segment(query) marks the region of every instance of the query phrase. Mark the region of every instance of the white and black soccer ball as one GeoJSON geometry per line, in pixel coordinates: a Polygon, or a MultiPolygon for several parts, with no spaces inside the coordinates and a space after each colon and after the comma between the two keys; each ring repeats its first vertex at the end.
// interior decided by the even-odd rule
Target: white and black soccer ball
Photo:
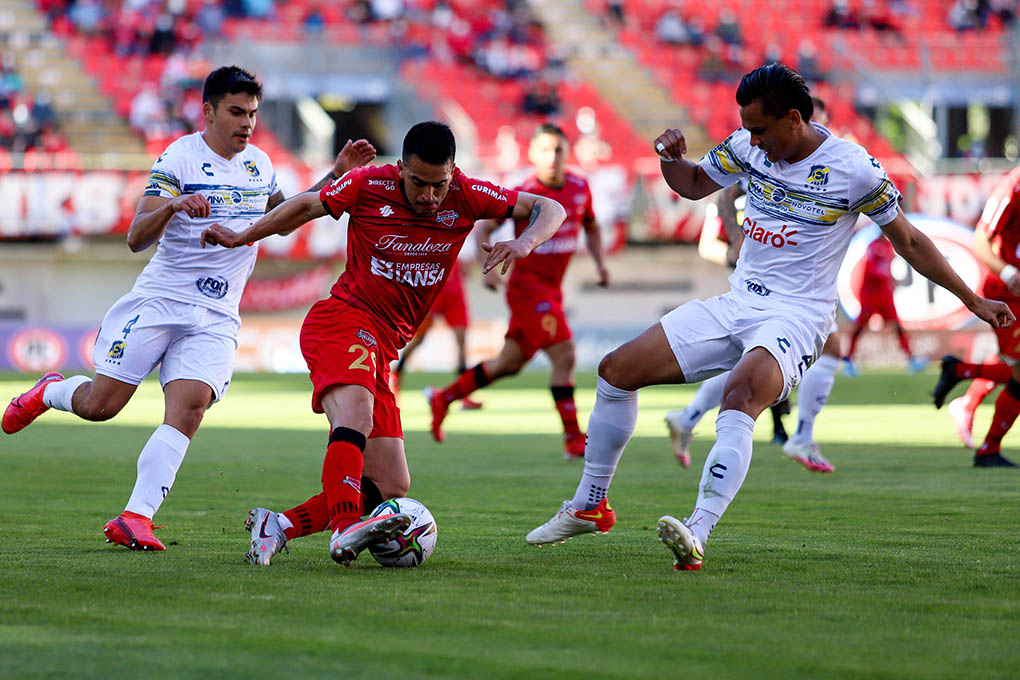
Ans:
{"type": "Polygon", "coordinates": [[[437,540],[437,526],[433,516],[425,505],[414,499],[404,497],[386,500],[374,509],[369,517],[373,518],[394,513],[404,513],[411,517],[411,524],[401,535],[389,542],[369,546],[369,550],[379,563],[387,567],[416,567],[426,560],[433,551],[437,540]]]}

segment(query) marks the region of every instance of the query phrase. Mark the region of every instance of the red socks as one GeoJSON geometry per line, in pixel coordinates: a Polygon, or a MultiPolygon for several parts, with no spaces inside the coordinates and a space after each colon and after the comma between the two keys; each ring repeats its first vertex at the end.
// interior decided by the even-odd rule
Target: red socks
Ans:
{"type": "Polygon", "coordinates": [[[442,398],[449,404],[456,400],[465,398],[478,389],[486,386],[492,382],[486,372],[482,363],[480,363],[471,369],[466,370],[460,374],[456,381],[444,389],[441,393],[442,398]]]}
{"type": "Polygon", "coordinates": [[[992,364],[977,364],[961,362],[955,366],[955,374],[957,378],[966,379],[982,378],[998,383],[1005,383],[1009,381],[1011,377],[1011,370],[1009,366],[1003,362],[999,362],[992,364]]]}
{"type": "Polygon", "coordinates": [[[312,534],[325,530],[329,525],[329,517],[326,494],[322,492],[293,508],[282,513],[293,525],[284,532],[288,540],[295,538],[312,534]]]}
{"type": "Polygon", "coordinates": [[[1001,442],[1004,436],[1010,429],[1020,413],[1020,382],[1010,379],[998,397],[995,403],[995,409],[991,426],[985,440],[976,452],[976,456],[992,455],[1000,452],[1001,442]]]}
{"type": "Polygon", "coordinates": [[[367,440],[364,434],[350,428],[338,427],[331,433],[322,471],[322,485],[326,499],[330,528],[334,530],[344,528],[361,518],[361,479],[363,467],[363,453],[367,440]]]}
{"type": "Polygon", "coordinates": [[[577,418],[577,414],[574,399],[574,385],[557,385],[550,388],[558,412],[561,418],[565,434],[569,435],[580,432],[577,418]]]}

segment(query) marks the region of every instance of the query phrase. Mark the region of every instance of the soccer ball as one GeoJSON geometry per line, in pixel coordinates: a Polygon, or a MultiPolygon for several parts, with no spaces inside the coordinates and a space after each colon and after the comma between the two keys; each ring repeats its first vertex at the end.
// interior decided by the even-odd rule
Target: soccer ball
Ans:
{"type": "Polygon", "coordinates": [[[403,513],[409,515],[412,520],[409,528],[395,539],[386,543],[370,545],[369,550],[378,562],[386,567],[416,567],[426,560],[433,551],[437,540],[437,525],[430,511],[419,501],[406,497],[386,500],[369,515],[373,518],[394,513],[403,513]]]}

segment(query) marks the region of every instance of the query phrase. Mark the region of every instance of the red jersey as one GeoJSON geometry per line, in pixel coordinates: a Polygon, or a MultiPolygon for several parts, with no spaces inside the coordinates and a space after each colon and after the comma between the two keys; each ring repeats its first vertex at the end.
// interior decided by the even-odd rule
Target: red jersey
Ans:
{"type": "Polygon", "coordinates": [[[884,236],[875,239],[868,245],[865,256],[865,264],[861,284],[860,294],[862,298],[869,295],[873,296],[887,293],[892,291],[894,283],[891,268],[892,261],[896,258],[896,253],[891,243],[884,236]]]}
{"type": "MultiPolygon", "coordinates": [[[[533,176],[518,186],[517,190],[550,198],[560,203],[567,213],[565,220],[553,236],[534,250],[525,258],[515,262],[508,286],[527,285],[537,285],[559,289],[571,256],[576,252],[580,231],[583,225],[594,220],[591,193],[585,178],[567,171],[564,186],[557,188],[548,187],[542,184],[533,176]]],[[[515,232],[518,237],[528,227],[529,219],[515,220],[515,232]]]]}
{"type": "MultiPolygon", "coordinates": [[[[1020,167],[1013,170],[1002,178],[990,195],[975,230],[984,232],[989,238],[992,250],[996,255],[1010,265],[1020,267],[1020,189],[1020,167]]],[[[1013,295],[995,273],[987,272],[981,287],[981,296],[999,300],[1018,300],[1017,296],[1013,295]]]]}
{"type": "Polygon", "coordinates": [[[327,213],[338,220],[344,211],[350,214],[346,268],[330,291],[332,295],[372,314],[393,330],[394,345],[399,348],[408,342],[424,318],[449,275],[464,242],[478,219],[508,219],[516,205],[518,192],[481,180],[468,177],[455,168],[448,193],[435,215],[423,216],[415,213],[406,199],[396,165],[353,169],[321,190],[320,199],[327,213]]]}

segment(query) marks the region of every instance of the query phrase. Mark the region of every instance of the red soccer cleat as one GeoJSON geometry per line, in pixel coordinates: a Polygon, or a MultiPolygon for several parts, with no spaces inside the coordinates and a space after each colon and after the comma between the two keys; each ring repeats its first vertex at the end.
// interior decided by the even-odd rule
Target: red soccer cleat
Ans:
{"type": "Polygon", "coordinates": [[[108,542],[125,546],[132,550],[143,550],[164,551],[166,546],[153,535],[153,529],[162,527],[154,527],[150,519],[142,515],[127,511],[106,524],[104,531],[108,542]]]}
{"type": "Polygon", "coordinates": [[[434,440],[441,443],[444,441],[444,435],[441,428],[443,422],[449,411],[449,404],[443,396],[442,391],[429,385],[424,391],[432,413],[431,432],[434,440]]]}
{"type": "Polygon", "coordinates": [[[483,404],[466,397],[461,400],[461,410],[477,410],[483,408],[483,404]]]}
{"type": "Polygon", "coordinates": [[[64,376],[56,372],[51,372],[46,374],[29,390],[13,399],[4,412],[0,426],[5,433],[10,434],[16,433],[28,426],[37,418],[49,409],[42,399],[45,388],[50,382],[64,380],[64,376]]]}
{"type": "Polygon", "coordinates": [[[586,436],[583,432],[565,433],[564,446],[564,458],[568,460],[579,459],[583,459],[585,455],[586,436]]]}

